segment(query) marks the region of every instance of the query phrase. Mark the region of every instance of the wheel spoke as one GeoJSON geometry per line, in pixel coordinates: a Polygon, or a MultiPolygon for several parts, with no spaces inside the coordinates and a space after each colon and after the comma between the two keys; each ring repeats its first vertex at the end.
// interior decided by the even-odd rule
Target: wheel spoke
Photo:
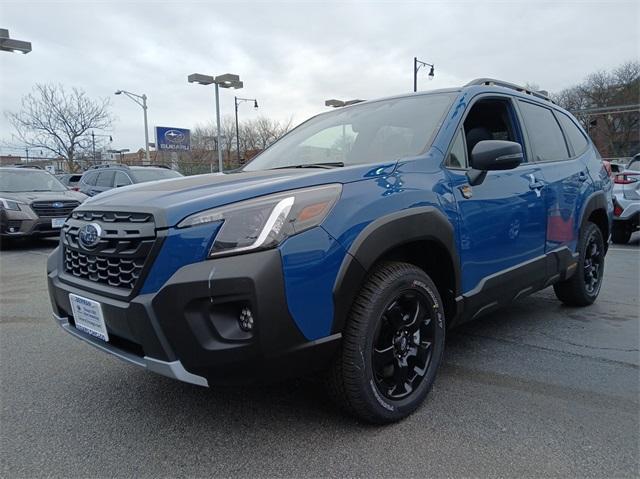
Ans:
{"type": "Polygon", "coordinates": [[[408,394],[412,391],[412,387],[408,382],[409,367],[405,358],[397,359],[394,365],[393,384],[389,391],[390,396],[395,397],[400,397],[408,394]]]}
{"type": "Polygon", "coordinates": [[[383,349],[374,348],[373,359],[373,365],[376,372],[381,373],[383,369],[391,364],[395,358],[393,345],[383,349]]]}
{"type": "Polygon", "coordinates": [[[424,317],[425,313],[421,305],[420,301],[416,301],[416,305],[415,310],[409,321],[406,325],[407,330],[412,334],[416,332],[419,328],[421,324],[424,317]]]}
{"type": "Polygon", "coordinates": [[[389,307],[385,313],[385,316],[393,328],[398,328],[402,326],[404,322],[404,316],[401,308],[397,301],[389,307]]]}

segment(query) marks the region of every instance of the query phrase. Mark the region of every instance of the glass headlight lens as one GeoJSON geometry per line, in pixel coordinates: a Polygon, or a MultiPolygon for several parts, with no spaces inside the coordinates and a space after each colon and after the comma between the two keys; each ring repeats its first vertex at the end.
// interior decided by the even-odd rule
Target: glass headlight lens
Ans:
{"type": "Polygon", "coordinates": [[[214,222],[223,222],[208,255],[212,257],[274,247],[288,237],[318,225],[324,220],[341,194],[342,187],[339,183],[283,192],[204,211],[190,216],[181,221],[176,227],[183,228],[214,222]]]}
{"type": "Polygon", "coordinates": [[[0,198],[0,208],[4,209],[9,210],[19,211],[21,202],[17,202],[17,201],[0,198]]]}

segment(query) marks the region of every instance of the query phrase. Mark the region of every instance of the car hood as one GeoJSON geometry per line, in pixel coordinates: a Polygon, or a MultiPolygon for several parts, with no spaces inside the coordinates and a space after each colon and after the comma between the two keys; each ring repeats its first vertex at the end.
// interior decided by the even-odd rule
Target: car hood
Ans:
{"type": "Polygon", "coordinates": [[[70,190],[64,191],[29,192],[4,192],[0,191],[0,197],[5,199],[12,200],[29,204],[35,201],[67,201],[74,200],[82,203],[87,197],[85,194],[70,190]]]}
{"type": "Polygon", "coordinates": [[[259,171],[199,175],[137,184],[110,190],[90,198],[79,209],[86,210],[148,212],[154,214],[157,227],[172,227],[185,217],[196,212],[255,197],[287,190],[331,183],[346,183],[391,174],[397,162],[395,162],[375,165],[359,165],[333,169],[293,168],[259,171]]]}

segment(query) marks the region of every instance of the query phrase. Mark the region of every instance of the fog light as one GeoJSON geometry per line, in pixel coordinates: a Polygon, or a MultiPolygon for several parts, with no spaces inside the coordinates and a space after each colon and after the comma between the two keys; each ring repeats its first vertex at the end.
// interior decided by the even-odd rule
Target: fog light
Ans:
{"type": "Polygon", "coordinates": [[[253,315],[251,311],[248,307],[244,307],[241,312],[238,321],[239,321],[239,325],[242,330],[246,332],[252,331],[254,324],[254,320],[253,315]]]}

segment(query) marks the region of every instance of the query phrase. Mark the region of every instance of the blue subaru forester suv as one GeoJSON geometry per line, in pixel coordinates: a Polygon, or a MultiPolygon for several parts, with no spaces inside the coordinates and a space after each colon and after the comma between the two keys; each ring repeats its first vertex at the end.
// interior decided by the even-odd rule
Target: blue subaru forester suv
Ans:
{"type": "Polygon", "coordinates": [[[591,141],[572,116],[540,94],[498,80],[478,79],[462,87],[364,102],[315,116],[294,129],[237,172],[165,180],[121,188],[86,201],[65,221],[59,246],[48,259],[48,284],[56,322],[74,336],[126,361],[164,375],[201,386],[246,382],[323,372],[330,392],[346,409],[368,422],[381,423],[402,419],[416,409],[428,394],[443,356],[446,330],[551,285],[561,302],[575,307],[593,304],[601,287],[613,209],[610,180],[591,141]]]}

